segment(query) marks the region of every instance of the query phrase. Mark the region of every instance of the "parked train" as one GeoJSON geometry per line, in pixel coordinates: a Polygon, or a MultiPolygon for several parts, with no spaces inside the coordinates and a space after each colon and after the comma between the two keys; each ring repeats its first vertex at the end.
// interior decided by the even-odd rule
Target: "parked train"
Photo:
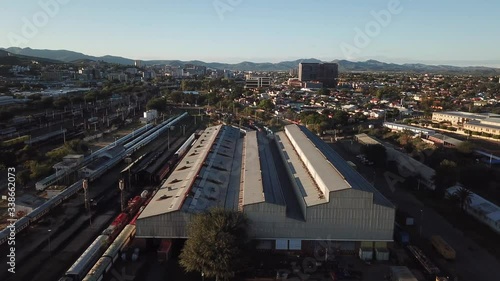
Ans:
{"type": "Polygon", "coordinates": [[[142,205],[137,213],[127,226],[123,230],[101,257],[93,266],[87,274],[83,279],[83,281],[98,281],[102,280],[105,274],[107,274],[112,267],[115,263],[117,259],[133,238],[134,238],[136,230],[136,226],[135,224],[137,219],[144,209],[146,205],[147,206],[154,196],[157,190],[156,189],[146,202],[142,205]]]}
{"type": "MultiPolygon", "coordinates": [[[[21,218],[15,222],[15,232],[16,234],[23,230],[38,220],[44,215],[61,204],[64,201],[75,194],[83,188],[83,180],[79,180],[68,187],[63,191],[38,207],[26,216],[21,218]]],[[[163,122],[155,133],[143,138],[133,146],[126,150],[118,157],[113,158],[109,162],[102,166],[89,177],[89,181],[92,181],[103,174],[107,171],[127,155],[135,151],[140,147],[145,145],[158,136],[158,134],[174,125],[188,114],[185,112],[172,120],[170,119],[163,122]]],[[[134,137],[136,133],[138,134],[145,131],[148,131],[151,126],[147,125],[120,139],[119,141],[125,143],[134,137]]],[[[62,174],[64,177],[64,173],[60,173],[58,176],[54,174],[41,181],[43,186],[46,187],[58,181],[62,174]]],[[[5,228],[0,233],[0,245],[6,242],[10,234],[10,228],[5,228]]],[[[102,149],[96,152],[96,153],[100,154],[106,150],[102,149]]],[[[89,160],[85,159],[84,162],[89,160]]]]}
{"type": "MultiPolygon", "coordinates": [[[[93,161],[93,160],[98,158],[101,154],[119,144],[124,144],[128,142],[132,139],[151,129],[153,126],[152,124],[148,124],[119,139],[115,142],[107,146],[96,151],[89,156],[84,159],[82,165],[86,165],[93,161]]],[[[36,190],[40,191],[44,190],[49,186],[55,183],[68,174],[66,173],[55,173],[41,180],[35,184],[36,190]]]]}
{"type": "Polygon", "coordinates": [[[135,220],[133,220],[134,225],[127,224],[130,218],[136,218],[141,211],[140,209],[144,204],[148,203],[149,192],[145,190],[141,194],[141,196],[137,196],[129,200],[127,207],[124,211],[118,215],[108,228],[106,228],[66,272],[64,277],[58,280],[62,281],[101,280],[95,277],[101,276],[109,269],[111,264],[115,262],[121,251],[135,235],[135,220]]]}
{"type": "Polygon", "coordinates": [[[157,183],[161,182],[165,177],[173,168],[177,163],[179,159],[181,159],[193,144],[194,144],[196,135],[193,133],[181,146],[167,161],[155,174],[154,177],[154,181],[157,183]]]}

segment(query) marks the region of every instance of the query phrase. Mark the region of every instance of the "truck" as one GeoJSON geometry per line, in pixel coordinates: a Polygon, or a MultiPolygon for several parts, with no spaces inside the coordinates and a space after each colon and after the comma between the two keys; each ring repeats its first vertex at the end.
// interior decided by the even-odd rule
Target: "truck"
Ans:
{"type": "Polygon", "coordinates": [[[441,256],[448,260],[454,260],[456,257],[456,253],[455,251],[441,236],[437,235],[433,235],[430,239],[432,245],[441,256]]]}

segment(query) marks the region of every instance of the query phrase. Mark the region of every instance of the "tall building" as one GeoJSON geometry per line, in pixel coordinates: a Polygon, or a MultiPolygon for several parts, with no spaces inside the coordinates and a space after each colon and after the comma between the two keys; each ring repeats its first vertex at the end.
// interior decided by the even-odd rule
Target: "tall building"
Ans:
{"type": "Polygon", "coordinates": [[[303,82],[312,81],[317,81],[322,82],[324,86],[328,88],[332,88],[336,87],[337,83],[338,75],[338,63],[299,63],[299,68],[298,72],[299,80],[303,82]]]}
{"type": "Polygon", "coordinates": [[[135,60],[134,62],[134,66],[139,67],[143,66],[142,65],[142,61],[140,60],[135,60]]]}

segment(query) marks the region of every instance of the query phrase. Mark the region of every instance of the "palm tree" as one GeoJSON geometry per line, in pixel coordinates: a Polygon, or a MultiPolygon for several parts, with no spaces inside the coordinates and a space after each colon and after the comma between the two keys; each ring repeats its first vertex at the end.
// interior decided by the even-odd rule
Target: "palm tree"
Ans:
{"type": "Polygon", "coordinates": [[[464,210],[469,204],[470,206],[472,196],[473,194],[471,191],[463,187],[459,187],[453,194],[453,196],[455,196],[461,209],[464,210]]]}

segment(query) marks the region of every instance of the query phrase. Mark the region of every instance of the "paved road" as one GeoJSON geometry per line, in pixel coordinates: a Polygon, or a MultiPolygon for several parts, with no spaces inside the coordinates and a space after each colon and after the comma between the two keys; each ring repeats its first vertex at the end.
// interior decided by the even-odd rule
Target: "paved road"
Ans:
{"type": "MultiPolygon", "coordinates": [[[[426,206],[411,194],[403,190],[397,189],[392,193],[383,174],[379,173],[376,178],[375,185],[380,191],[400,209],[408,213],[415,218],[417,226],[422,220],[422,233],[424,238],[428,238],[432,235],[439,234],[456,250],[457,258],[455,262],[447,262],[440,259],[436,260],[436,263],[450,272],[456,272],[460,281],[464,280],[469,281],[493,281],[500,280],[497,269],[500,268],[500,261],[490,254],[485,250],[450,224],[441,216],[432,209],[426,206]]],[[[354,155],[348,152],[337,143],[331,146],[346,160],[350,160],[358,164],[360,173],[369,179],[373,179],[373,169],[362,165],[354,155]]]]}

